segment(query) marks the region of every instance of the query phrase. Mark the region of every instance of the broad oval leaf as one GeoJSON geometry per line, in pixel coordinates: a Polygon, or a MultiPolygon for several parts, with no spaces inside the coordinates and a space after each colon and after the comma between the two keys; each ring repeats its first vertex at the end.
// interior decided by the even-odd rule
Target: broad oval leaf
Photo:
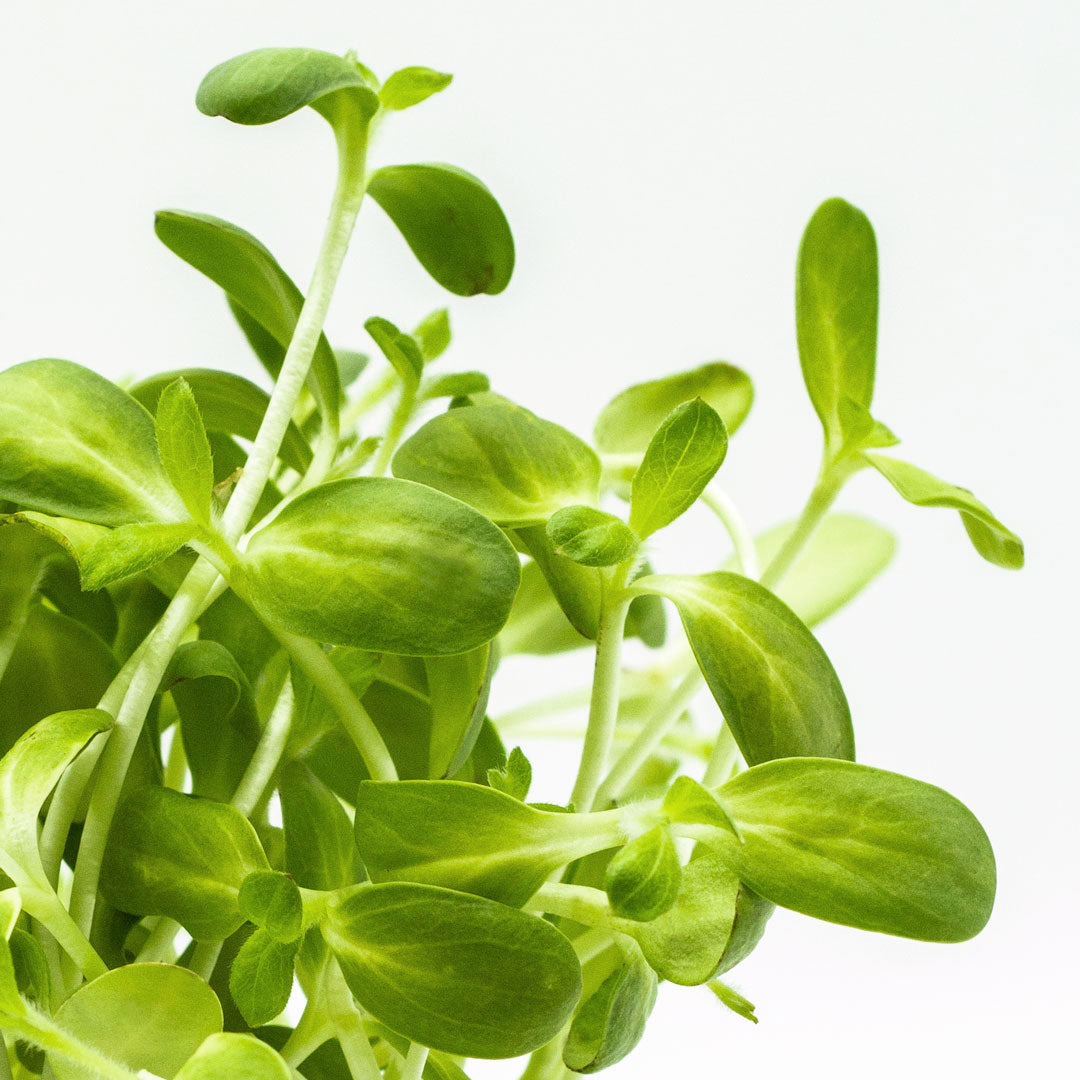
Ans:
{"type": "Polygon", "coordinates": [[[842,399],[846,397],[869,410],[874,387],[878,307],[878,263],[874,230],[865,214],[842,199],[832,198],[820,205],[805,229],[798,253],[795,295],[797,339],[803,376],[813,405],[825,429],[827,452],[835,453],[844,445],[845,435],[839,412],[842,399]]]}
{"type": "Polygon", "coordinates": [[[804,756],[854,758],[854,739],[849,708],[836,672],[820,644],[790,608],[762,586],[737,574],[721,572],[698,576],[656,575],[640,579],[633,588],[654,592],[672,601],[677,606],[697,661],[747,764],[753,765],[776,758],[804,756]]]}
{"type": "Polygon", "coordinates": [[[981,824],[961,802],[940,788],[895,773],[832,759],[787,759],[750,768],[721,787],[718,793],[738,824],[741,842],[728,833],[716,832],[709,841],[751,889],[776,904],[826,921],[927,941],[960,942],[977,934],[989,919],[997,880],[993,853],[981,824]]]}
{"type": "Polygon", "coordinates": [[[163,787],[134,788],[122,801],[115,816],[101,870],[101,892],[116,909],[137,915],[164,915],[176,920],[198,941],[221,941],[233,934],[245,921],[238,904],[239,889],[249,874],[269,867],[252,824],[237,810],[223,803],[187,795],[163,787]]]}
{"type": "Polygon", "coordinates": [[[498,656],[489,642],[476,649],[450,656],[430,657],[425,660],[428,694],[431,710],[431,736],[429,756],[429,776],[433,779],[441,779],[452,775],[462,767],[472,750],[483,723],[498,656]]]}
{"type": "Polygon", "coordinates": [[[622,520],[608,513],[589,506],[569,506],[555,512],[546,524],[547,532],[556,553],[582,565],[593,567],[619,565],[636,555],[640,543],[638,534],[622,520]]]}
{"type": "MultiPolygon", "coordinates": [[[[79,989],[59,1008],[54,1019],[61,1028],[133,1071],[144,1070],[165,1080],[172,1080],[205,1039],[221,1031],[223,1020],[220,1003],[211,988],[192,971],[169,964],[131,964],[110,971],[79,989]]],[[[74,1064],[57,1054],[49,1057],[57,1080],[97,1080],[97,1074],[74,1064]]]]}
{"type": "Polygon", "coordinates": [[[355,62],[328,52],[306,48],[262,48],[239,55],[214,67],[202,80],[196,98],[197,108],[206,115],[223,117],[238,124],[259,125],[277,121],[309,104],[331,121],[342,107],[365,123],[379,108],[379,100],[355,62]]]}
{"type": "MultiPolygon", "coordinates": [[[[284,349],[290,343],[304,300],[302,293],[266,247],[251,234],[231,223],[212,216],[177,210],[162,210],[155,215],[155,231],[160,240],[172,251],[219,286],[233,303],[247,313],[284,349]]],[[[336,358],[324,335],[320,334],[312,362],[308,383],[328,424],[336,429],[341,397],[340,375],[336,358]]],[[[269,368],[269,373],[276,378],[280,368],[269,368]]]]}
{"type": "Polygon", "coordinates": [[[293,1075],[286,1063],[275,1050],[254,1036],[229,1032],[209,1036],[176,1075],[175,1080],[290,1080],[293,1075]]]}
{"type": "Polygon", "coordinates": [[[581,990],[580,967],[570,942],[549,922],[487,899],[426,885],[393,883],[363,887],[346,899],[330,902],[324,933],[339,962],[351,990],[362,1007],[393,1030],[421,1044],[453,1054],[483,1058],[513,1057],[530,1052],[554,1037],[570,1017],[581,990]]]}
{"type": "MultiPolygon", "coordinates": [[[[255,439],[270,399],[269,394],[248,379],[229,372],[198,368],[190,368],[155,375],[141,381],[131,388],[130,394],[151,412],[155,412],[163,390],[176,379],[183,378],[189,386],[207,430],[233,435],[251,441],[255,439]]],[[[311,462],[313,451],[295,423],[290,421],[279,452],[282,461],[298,472],[303,473],[311,462]]]]}
{"type": "Polygon", "coordinates": [[[133,522],[178,521],[187,516],[160,463],[152,417],[138,402],[108,380],[81,366],[58,358],[23,362],[0,373],[0,499],[11,500],[23,508],[113,527],[133,522]]]}
{"type": "Polygon", "coordinates": [[[631,840],[613,856],[606,869],[604,885],[612,909],[618,916],[642,922],[651,921],[670,909],[676,901],[681,881],[681,868],[673,840],[665,827],[659,825],[631,840]]]}
{"type": "MultiPolygon", "coordinates": [[[[851,600],[886,568],[896,551],[896,537],[883,527],[857,515],[837,513],[828,515],[820,524],[776,588],[777,595],[810,627],[815,626],[851,600]]],[[[755,539],[760,564],[767,567],[795,526],[793,521],[773,528],[755,539]]],[[[727,568],[734,569],[734,558],[727,568]]]]}
{"type": "Polygon", "coordinates": [[[496,294],[506,289],[514,269],[514,242],[507,219],[493,195],[479,179],[461,169],[445,164],[432,163],[389,166],[374,170],[369,179],[368,192],[393,221],[421,264],[438,283],[455,295],[470,296],[481,293],[496,294]]]}
{"type": "Polygon", "coordinates": [[[38,846],[38,814],[68,765],[93,736],[109,728],[113,720],[108,713],[94,708],[54,714],[40,721],[20,738],[0,761],[0,854],[0,867],[16,884],[36,886],[51,893],[52,888],[42,867],[38,846]]]}
{"type": "Polygon", "coordinates": [[[647,447],[644,457],[632,479],[630,525],[642,539],[668,525],[693,505],[721,465],[726,455],[728,439],[726,429],[718,413],[699,397],[677,407],[661,424],[647,447]]]}
{"type": "Polygon", "coordinates": [[[917,506],[944,507],[958,510],[963,524],[973,545],[981,556],[995,565],[1009,569],[1020,569],[1024,564],[1024,549],[1022,540],[993,516],[990,510],[966,489],[947,483],[911,464],[876,453],[865,452],[862,457],[886,478],[903,498],[917,506]]]}
{"type": "Polygon", "coordinates": [[[459,889],[515,906],[523,905],[556,868],[591,852],[622,844],[626,839],[615,818],[604,814],[564,814],[538,810],[492,788],[450,781],[402,781],[391,783],[364,781],[357,794],[355,823],[357,848],[374,881],[405,880],[459,889]]]}
{"type": "Polygon", "coordinates": [[[308,491],[291,503],[270,525],[254,536],[242,560],[244,586],[258,612],[270,622],[316,640],[405,655],[442,655],[467,651],[493,638],[505,622],[520,578],[519,559],[504,535],[494,524],[462,503],[429,488],[397,479],[369,477],[336,481],[308,491]]]}
{"type": "Polygon", "coordinates": [[[414,66],[401,69],[395,72],[386,79],[379,91],[379,97],[384,109],[403,110],[414,106],[446,88],[451,82],[454,76],[425,67],[414,66]]]}
{"type": "Polygon", "coordinates": [[[736,431],[748,414],[753,401],[753,386],[749,377],[735,366],[721,362],[712,362],[686,372],[634,385],[618,394],[601,412],[596,423],[594,437],[597,448],[605,453],[644,453],[659,427],[676,407],[699,397],[719,414],[729,436],[736,431]]]}
{"type": "Polygon", "coordinates": [[[563,1051],[563,1060],[566,1067],[580,1074],[597,1072],[616,1064],[633,1050],[642,1037],[657,997],[657,976],[647,963],[638,947],[632,945],[624,951],[622,961],[594,992],[583,1000],[573,1020],[563,1051]]]}
{"type": "Polygon", "coordinates": [[[293,987],[295,958],[299,948],[299,940],[283,941],[277,940],[263,928],[258,928],[242,945],[231,966],[229,977],[229,992],[237,1008],[250,1026],[256,1027],[274,1020],[286,1007],[293,987]]]}
{"type": "Polygon", "coordinates": [[[392,463],[395,476],[425,484],[462,500],[502,526],[521,526],[542,523],[561,507],[579,504],[596,504],[601,467],[595,453],[579,437],[517,405],[495,404],[453,409],[428,421],[397,450],[392,463]]]}

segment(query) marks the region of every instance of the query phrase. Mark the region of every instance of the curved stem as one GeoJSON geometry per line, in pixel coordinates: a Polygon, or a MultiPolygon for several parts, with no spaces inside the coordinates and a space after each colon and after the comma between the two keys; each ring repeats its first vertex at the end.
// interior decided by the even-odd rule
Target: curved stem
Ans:
{"type": "Polygon", "coordinates": [[[279,1052],[288,1065],[294,1069],[334,1035],[332,1027],[320,1009],[316,1008],[311,1001],[308,1001],[294,1029],[279,1052]]]}
{"type": "Polygon", "coordinates": [[[93,979],[105,974],[108,969],[89,941],[87,935],[79,928],[55,893],[31,888],[19,888],[23,909],[33,918],[46,928],[66,954],[72,959],[87,979],[93,979]]]}
{"type": "Polygon", "coordinates": [[[327,963],[323,978],[323,991],[327,1015],[340,1044],[353,1080],[381,1080],[381,1073],[358,1010],[336,960],[331,958],[327,963]]]}
{"type": "Polygon", "coordinates": [[[745,576],[756,580],[761,575],[755,542],[753,537],[733,500],[723,491],[716,489],[706,489],[701,496],[702,500],[722,523],[733,544],[740,572],[745,576]]]}
{"type": "Polygon", "coordinates": [[[181,928],[177,922],[165,916],[158,916],[154,926],[136,957],[136,963],[158,962],[173,963],[175,959],[174,941],[181,928]]]}
{"type": "Polygon", "coordinates": [[[420,1080],[428,1057],[428,1048],[414,1042],[410,1046],[402,1068],[400,1080],[420,1080]]]}
{"type": "Polygon", "coordinates": [[[259,742],[231,801],[233,806],[246,816],[250,816],[257,805],[279,762],[291,730],[293,716],[294,696],[291,679],[286,676],[282,689],[263,729],[259,742]]]}
{"type": "Polygon", "coordinates": [[[400,440],[402,433],[412,414],[415,403],[417,386],[403,383],[400,397],[392,415],[385,435],[379,446],[372,468],[371,475],[376,476],[384,475],[400,440]]]}
{"type": "Polygon", "coordinates": [[[592,810],[597,788],[606,769],[618,713],[621,654],[626,614],[631,598],[625,594],[623,587],[629,568],[624,564],[603,582],[600,620],[596,646],[596,655],[589,718],[580,765],[572,796],[573,807],[579,812],[592,810]]]}
{"type": "Polygon", "coordinates": [[[204,981],[209,982],[223,947],[224,941],[217,942],[205,942],[197,943],[193,951],[187,966],[190,970],[201,977],[204,981]]]}

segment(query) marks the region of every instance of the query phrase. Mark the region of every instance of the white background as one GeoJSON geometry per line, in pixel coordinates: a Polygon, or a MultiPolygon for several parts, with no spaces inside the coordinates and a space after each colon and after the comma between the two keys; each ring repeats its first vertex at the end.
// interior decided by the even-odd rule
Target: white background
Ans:
{"type": "MultiPolygon", "coordinates": [[[[979,561],[952,512],[909,508],[875,475],[858,476],[840,500],[897,529],[903,550],[886,576],[820,632],[852,701],[861,760],[938,782],[965,800],[983,820],[998,850],[1000,888],[996,913],[983,936],[959,947],[910,943],[777,914],[762,945],[731,980],[759,1006],[757,1028],[726,1012],[706,990],[665,987],[645,1040],[610,1076],[907,1077],[1069,1075],[1075,1066],[1077,850],[1076,434],[1078,368],[1077,7],[1071,2],[715,3],[282,2],[94,3],[3,4],[0,44],[4,113],[0,188],[2,364],[59,354],[115,376],[203,364],[256,373],[216,291],[156,243],[152,211],[171,205],[229,217],[261,237],[301,283],[308,275],[332,181],[332,140],[310,112],[266,129],[241,129],[199,116],[191,100],[202,73],[231,54],[274,43],[356,50],[381,75],[418,62],[457,74],[448,92],[385,126],[376,161],[449,160],[479,174],[499,197],[515,230],[519,267],[504,296],[450,302],[457,340],[446,368],[489,370],[499,390],[585,434],[602,402],[629,383],[723,356],[753,373],[758,401],[722,472],[755,529],[795,513],[814,478],[820,433],[799,376],[793,333],[793,259],[802,227],[819,200],[838,193],[865,209],[878,229],[883,282],[876,413],[904,438],[903,456],[973,490],[1027,540],[1030,567],[1014,575],[979,561]]],[[[364,347],[362,321],[375,312],[409,325],[444,300],[374,205],[364,214],[328,327],[338,344],[364,347]]],[[[725,554],[720,532],[703,512],[661,545],[657,560],[670,569],[705,570],[725,554]]],[[[540,752],[541,794],[565,799],[571,779],[566,755],[540,752]]],[[[526,664],[506,700],[541,682],[526,664]]],[[[505,1066],[476,1066],[476,1076],[510,1075],[505,1066]]]]}

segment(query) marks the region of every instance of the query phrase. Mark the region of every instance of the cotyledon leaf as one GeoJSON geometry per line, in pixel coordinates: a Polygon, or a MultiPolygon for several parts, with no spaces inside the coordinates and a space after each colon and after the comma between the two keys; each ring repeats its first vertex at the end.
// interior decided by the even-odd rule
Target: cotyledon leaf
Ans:
{"type": "Polygon", "coordinates": [[[278,1053],[264,1042],[251,1035],[227,1032],[208,1036],[192,1057],[188,1059],[176,1075],[175,1080],[274,1080],[291,1080],[293,1073],[278,1053]]]}

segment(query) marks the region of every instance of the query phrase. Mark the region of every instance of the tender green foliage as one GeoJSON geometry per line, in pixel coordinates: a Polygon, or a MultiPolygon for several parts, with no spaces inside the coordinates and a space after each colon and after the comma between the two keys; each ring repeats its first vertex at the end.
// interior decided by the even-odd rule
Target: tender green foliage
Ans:
{"type": "Polygon", "coordinates": [[[590,996],[584,999],[573,1020],[563,1052],[563,1061],[569,1069],[581,1073],[597,1072],[617,1063],[633,1050],[642,1037],[657,996],[657,976],[647,964],[639,948],[633,947],[625,950],[621,963],[590,996]]]}
{"type": "Polygon", "coordinates": [[[497,404],[454,409],[430,420],[398,449],[392,464],[396,476],[428,485],[467,503],[493,521],[503,526],[523,526],[544,522],[560,508],[578,504],[591,504],[597,501],[600,467],[595,452],[570,432],[518,406],[497,404]]]}
{"type": "Polygon", "coordinates": [[[396,883],[366,887],[331,905],[324,932],[357,1001],[377,1019],[403,1035],[446,1053],[489,1058],[512,1057],[535,1049],[555,1036],[569,1017],[581,991],[580,967],[569,941],[548,922],[492,901],[426,885],[396,883]]]}
{"type": "Polygon", "coordinates": [[[411,164],[382,167],[370,175],[368,192],[393,221],[420,263],[441,286],[457,296],[501,293],[509,283],[514,268],[514,242],[506,217],[492,194],[479,179],[461,169],[445,164],[411,164]]]}
{"type": "Polygon", "coordinates": [[[725,430],[729,435],[734,433],[746,417],[753,401],[753,387],[748,375],[732,365],[718,362],[705,365],[687,372],[632,386],[615,397],[601,412],[596,423],[594,438],[597,448],[605,453],[644,453],[659,427],[677,407],[699,397],[720,415],[725,430]]]}
{"type": "Polygon", "coordinates": [[[854,743],[849,709],[837,675],[820,645],[794,613],[766,589],[739,575],[721,572],[697,577],[656,575],[642,579],[634,587],[660,594],[676,604],[700,668],[747,763],[756,764],[776,758],[802,756],[854,757],[854,743]]]}
{"type": "Polygon", "coordinates": [[[174,210],[157,214],[156,235],[217,286],[267,377],[266,390],[234,373],[195,366],[149,375],[142,358],[116,360],[142,377],[129,391],[67,360],[32,360],[0,374],[0,1076],[27,1080],[467,1080],[468,1058],[537,1054],[521,1073],[528,1080],[599,1071],[623,1059],[641,1039],[659,988],[706,985],[726,1008],[756,1023],[754,1005],[718,979],[752,954],[776,906],[858,928],[932,941],[963,941],[983,928],[995,899],[995,860],[983,828],[957,799],[926,783],[855,763],[851,715],[834,667],[809,629],[859,595],[891,561],[896,541],[882,526],[831,508],[850,475],[874,467],[912,504],[956,509],[978,552],[997,566],[1022,566],[1023,544],[973,495],[880,452],[899,440],[872,412],[878,294],[875,235],[865,215],[838,198],[822,204],[805,231],[796,269],[796,332],[804,380],[826,434],[822,466],[801,515],[755,536],[728,495],[711,484],[755,396],[747,374],[719,361],[630,386],[601,409],[591,444],[495,391],[506,372],[427,370],[451,345],[450,313],[440,307],[406,333],[352,296],[333,310],[367,332],[388,363],[329,345],[323,329],[358,212],[378,203],[435,281],[459,297],[502,292],[514,271],[514,239],[500,206],[480,180],[451,166],[369,161],[369,134],[448,86],[451,77],[425,67],[402,68],[382,83],[355,55],[271,47],[219,64],[198,89],[198,108],[245,125],[267,124],[311,105],[334,129],[338,178],[307,298],[258,239],[220,218],[174,210]],[[694,575],[673,541],[650,539],[702,500],[711,511],[709,545],[723,526],[735,551],[726,565],[694,575]],[[585,737],[573,787],[529,805],[534,768],[518,744],[585,737]],[[518,660],[593,649],[591,686],[562,681],[556,663],[518,660]],[[545,690],[500,714],[516,684],[545,690]],[[682,619],[668,637],[667,601],[682,619]]]}
{"type": "Polygon", "coordinates": [[[452,654],[474,648],[492,639],[506,621],[520,575],[518,560],[505,536],[480,514],[432,489],[402,480],[370,477],[336,481],[314,489],[295,499],[271,524],[254,536],[243,558],[243,588],[262,617],[294,633],[369,650],[419,656],[452,654]],[[353,529],[352,522],[364,522],[363,531],[353,529]],[[393,561],[386,559],[386,550],[394,550],[393,561]]]}
{"type": "Polygon", "coordinates": [[[638,534],[617,517],[590,506],[569,506],[555,512],[547,522],[547,532],[556,553],[584,566],[596,567],[617,565],[633,557],[637,551],[640,543],[638,534]]]}
{"type": "Polygon", "coordinates": [[[896,774],[848,762],[820,759],[788,759],[754,767],[725,784],[719,793],[738,826],[740,839],[718,832],[713,842],[737,874],[761,895],[779,905],[837,923],[929,941],[962,941],[975,935],[985,925],[993,905],[996,881],[993,853],[983,828],[963,804],[937,787],[896,774]]]}
{"type": "Polygon", "coordinates": [[[670,909],[676,901],[681,881],[681,866],[670,834],[664,826],[659,825],[628,842],[609,862],[605,875],[604,887],[613,910],[618,916],[642,922],[650,922],[670,909]]]}
{"type": "Polygon", "coordinates": [[[804,232],[798,255],[795,302],[798,344],[803,376],[812,402],[824,426],[828,453],[838,453],[848,437],[841,418],[841,404],[846,397],[866,409],[870,407],[874,386],[878,304],[878,271],[876,242],[870,222],[862,212],[842,199],[833,198],[820,205],[804,232]]]}
{"type": "Polygon", "coordinates": [[[251,872],[267,868],[266,857],[253,827],[238,811],[228,805],[158,787],[144,787],[131,792],[118,809],[102,869],[101,884],[103,893],[116,908],[137,915],[164,915],[176,920],[198,941],[221,941],[234,933],[245,920],[238,903],[240,887],[251,872]]]}
{"type": "Polygon", "coordinates": [[[699,397],[675,408],[660,426],[646,449],[644,457],[633,478],[631,492],[630,527],[643,538],[668,525],[693,505],[723,462],[727,448],[727,433],[719,414],[699,397]]]}

